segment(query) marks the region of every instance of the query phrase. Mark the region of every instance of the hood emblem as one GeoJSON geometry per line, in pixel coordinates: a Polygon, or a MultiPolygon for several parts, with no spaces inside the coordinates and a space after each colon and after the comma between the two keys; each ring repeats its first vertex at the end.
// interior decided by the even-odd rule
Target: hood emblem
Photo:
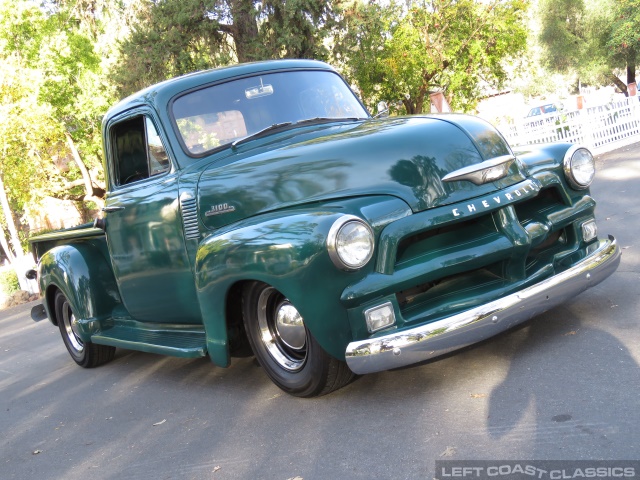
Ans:
{"type": "Polygon", "coordinates": [[[207,217],[229,213],[233,212],[236,210],[235,206],[231,205],[227,203],[212,205],[209,211],[205,212],[205,216],[207,217]]]}
{"type": "Polygon", "coordinates": [[[514,156],[510,155],[504,155],[484,161],[478,164],[468,166],[457,170],[448,174],[441,180],[445,182],[466,181],[474,183],[476,185],[480,185],[498,180],[505,177],[508,173],[511,166],[516,160],[514,156]]]}

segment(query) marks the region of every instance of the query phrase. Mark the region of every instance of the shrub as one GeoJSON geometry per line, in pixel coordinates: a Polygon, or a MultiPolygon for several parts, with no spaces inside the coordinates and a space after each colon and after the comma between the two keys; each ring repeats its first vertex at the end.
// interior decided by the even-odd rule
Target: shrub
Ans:
{"type": "Polygon", "coordinates": [[[20,290],[20,287],[17,274],[13,268],[7,268],[0,272],[0,289],[8,296],[17,291],[20,290]]]}

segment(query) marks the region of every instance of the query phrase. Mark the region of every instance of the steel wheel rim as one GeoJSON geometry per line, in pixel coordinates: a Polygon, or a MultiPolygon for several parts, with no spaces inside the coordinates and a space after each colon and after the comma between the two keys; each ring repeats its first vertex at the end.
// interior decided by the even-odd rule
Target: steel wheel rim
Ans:
{"type": "Polygon", "coordinates": [[[262,291],[258,300],[257,320],[260,333],[260,339],[272,359],[282,368],[291,372],[298,371],[304,366],[307,356],[306,332],[302,318],[293,305],[274,288],[270,287],[262,291]],[[304,330],[303,336],[300,329],[304,330]]]}
{"type": "Polygon", "coordinates": [[[66,335],[70,345],[76,353],[81,354],[84,350],[84,344],[78,334],[78,330],[77,319],[66,301],[63,306],[63,324],[66,335]]]}

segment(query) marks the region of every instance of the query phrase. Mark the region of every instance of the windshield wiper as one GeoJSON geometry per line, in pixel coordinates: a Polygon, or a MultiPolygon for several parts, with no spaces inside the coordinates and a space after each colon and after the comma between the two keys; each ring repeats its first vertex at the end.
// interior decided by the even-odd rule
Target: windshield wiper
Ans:
{"type": "Polygon", "coordinates": [[[309,125],[319,123],[324,123],[344,121],[349,121],[364,120],[364,118],[352,117],[317,117],[308,119],[293,122],[285,122],[273,124],[263,129],[236,140],[230,144],[232,148],[233,148],[251,139],[259,137],[267,133],[284,127],[309,125]]]}
{"type": "Polygon", "coordinates": [[[279,129],[288,126],[293,125],[293,122],[284,122],[273,124],[263,129],[258,131],[236,140],[230,144],[234,147],[247,141],[251,139],[256,138],[265,134],[271,131],[279,129]]]}
{"type": "Polygon", "coordinates": [[[301,125],[318,123],[346,121],[351,121],[362,120],[365,118],[351,117],[316,117],[313,118],[302,120],[295,122],[295,126],[301,125]]]}

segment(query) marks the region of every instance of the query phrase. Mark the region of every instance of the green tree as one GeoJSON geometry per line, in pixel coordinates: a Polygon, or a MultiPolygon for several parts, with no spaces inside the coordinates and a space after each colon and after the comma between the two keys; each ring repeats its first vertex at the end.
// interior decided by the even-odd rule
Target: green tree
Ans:
{"type": "Polygon", "coordinates": [[[636,82],[636,76],[637,54],[640,50],[640,0],[614,0],[613,17],[613,21],[607,41],[607,45],[610,49],[610,55],[618,65],[626,64],[627,83],[631,83],[636,82]]]}
{"type": "MultiPolygon", "coordinates": [[[[6,228],[12,233],[10,222],[19,221],[28,206],[34,207],[45,196],[100,203],[104,190],[98,183],[103,176],[100,131],[101,116],[114,97],[114,89],[108,82],[107,69],[116,52],[105,37],[114,35],[104,25],[116,25],[105,2],[99,2],[102,10],[90,9],[99,5],[88,0],[47,2],[42,5],[29,1],[0,0],[0,136],[3,140],[0,152],[0,176],[12,215],[4,214],[6,228]]],[[[13,237],[13,249],[17,254],[18,248],[13,237]]]]}
{"type": "Polygon", "coordinates": [[[261,2],[253,0],[158,0],[152,2],[131,4],[130,20],[131,35],[120,44],[121,61],[114,73],[121,95],[126,95],[159,81],[193,71],[225,65],[238,61],[242,62],[278,58],[326,58],[329,53],[323,42],[335,20],[331,2],[316,0],[266,0],[261,2]]]}
{"type": "Polygon", "coordinates": [[[12,247],[3,244],[3,248],[10,260],[22,253],[16,225],[25,209],[26,205],[33,202],[50,191],[56,191],[61,185],[62,178],[58,175],[51,159],[58,157],[60,144],[65,139],[60,123],[54,118],[52,107],[38,102],[39,85],[43,82],[42,73],[37,70],[25,68],[15,55],[0,59],[0,136],[2,143],[0,154],[0,196],[5,228],[10,234],[12,247]]]}
{"type": "Polygon", "coordinates": [[[515,58],[526,46],[526,10],[529,3],[525,0],[497,0],[488,3],[475,0],[424,0],[420,1],[391,2],[386,4],[355,2],[343,9],[344,26],[336,41],[336,55],[344,65],[346,75],[356,83],[366,101],[372,104],[380,100],[393,101],[401,100],[407,113],[416,114],[429,109],[429,93],[442,90],[454,109],[468,111],[474,108],[482,94],[481,89],[483,85],[499,86],[506,78],[505,61],[515,58]]]}
{"type": "Polygon", "coordinates": [[[581,0],[541,0],[539,4],[539,17],[541,25],[540,40],[543,47],[543,65],[550,70],[561,73],[575,73],[582,82],[594,84],[607,84],[614,83],[622,92],[627,93],[627,86],[614,72],[619,69],[626,69],[628,83],[635,82],[636,53],[640,47],[640,12],[640,0],[595,0],[588,2],[581,0]]]}

